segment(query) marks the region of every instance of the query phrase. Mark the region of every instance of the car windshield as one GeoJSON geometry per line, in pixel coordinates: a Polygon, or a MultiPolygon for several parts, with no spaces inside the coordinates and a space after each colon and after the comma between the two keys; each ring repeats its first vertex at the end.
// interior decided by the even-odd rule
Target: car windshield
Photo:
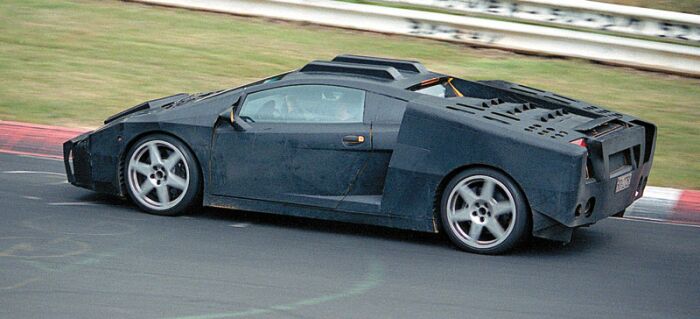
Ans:
{"type": "Polygon", "coordinates": [[[266,78],[258,81],[241,86],[223,90],[211,92],[207,94],[198,100],[205,100],[216,96],[236,90],[256,85],[274,82],[278,81],[284,78],[284,76],[288,75],[292,71],[266,78]]]}
{"type": "Polygon", "coordinates": [[[435,78],[423,81],[417,85],[408,89],[415,92],[433,96],[446,98],[455,97],[459,97],[464,96],[451,84],[453,78],[435,78]]]}

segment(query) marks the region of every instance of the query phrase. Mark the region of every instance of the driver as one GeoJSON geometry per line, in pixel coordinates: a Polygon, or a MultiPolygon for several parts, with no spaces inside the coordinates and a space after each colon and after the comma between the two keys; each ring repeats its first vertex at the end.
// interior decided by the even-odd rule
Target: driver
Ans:
{"type": "Polygon", "coordinates": [[[362,118],[361,114],[358,114],[356,107],[353,107],[354,104],[352,100],[348,98],[339,101],[337,108],[336,115],[337,119],[343,122],[361,122],[362,118]]]}
{"type": "Polygon", "coordinates": [[[292,120],[290,121],[298,120],[302,120],[306,119],[307,115],[306,111],[301,108],[299,104],[296,96],[292,95],[286,95],[284,99],[284,104],[281,111],[282,117],[286,120],[292,120]]]}

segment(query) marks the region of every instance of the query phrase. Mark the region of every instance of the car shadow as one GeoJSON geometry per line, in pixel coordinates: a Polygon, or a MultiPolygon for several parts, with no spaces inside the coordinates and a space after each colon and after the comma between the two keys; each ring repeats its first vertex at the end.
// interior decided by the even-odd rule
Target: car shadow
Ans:
{"type": "MultiPolygon", "coordinates": [[[[442,233],[429,233],[397,229],[385,227],[299,217],[206,207],[204,207],[189,215],[192,218],[224,221],[231,224],[256,224],[274,227],[287,228],[314,232],[339,234],[401,242],[449,250],[458,251],[442,233]]],[[[581,228],[574,231],[571,243],[565,243],[537,238],[531,238],[525,243],[508,254],[513,256],[526,257],[562,257],[573,254],[579,254],[583,252],[596,249],[605,244],[606,240],[601,234],[591,231],[587,228],[581,228]]],[[[96,193],[89,193],[76,198],[81,201],[95,202],[136,212],[140,209],[128,200],[115,196],[96,193]]]]}
{"type": "MultiPolygon", "coordinates": [[[[205,208],[191,217],[215,220],[224,220],[230,223],[247,223],[325,233],[332,233],[394,241],[426,246],[458,251],[443,233],[429,233],[398,229],[379,226],[356,224],[299,217],[214,208],[205,208]]],[[[605,240],[585,229],[575,229],[571,243],[565,243],[537,238],[531,238],[519,247],[512,251],[509,255],[525,257],[560,256],[579,253],[593,249],[605,243],[605,240]]]]}

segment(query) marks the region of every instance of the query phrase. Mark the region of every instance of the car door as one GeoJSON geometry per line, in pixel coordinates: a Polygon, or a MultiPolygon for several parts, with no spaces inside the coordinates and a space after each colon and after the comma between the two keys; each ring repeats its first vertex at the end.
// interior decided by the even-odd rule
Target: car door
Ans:
{"type": "Polygon", "coordinates": [[[341,203],[339,207],[344,210],[376,213],[380,212],[389,165],[395,148],[400,126],[406,107],[407,101],[398,98],[371,92],[366,93],[365,122],[371,123],[371,138],[372,150],[365,165],[356,179],[350,191],[341,203]]]}
{"type": "Polygon", "coordinates": [[[330,208],[336,208],[347,193],[370,154],[369,125],[363,122],[365,97],[365,91],[341,86],[304,84],[277,87],[248,93],[237,108],[237,121],[246,121],[245,129],[228,125],[219,125],[215,130],[212,147],[211,180],[211,194],[242,198],[264,200],[330,208]]]}

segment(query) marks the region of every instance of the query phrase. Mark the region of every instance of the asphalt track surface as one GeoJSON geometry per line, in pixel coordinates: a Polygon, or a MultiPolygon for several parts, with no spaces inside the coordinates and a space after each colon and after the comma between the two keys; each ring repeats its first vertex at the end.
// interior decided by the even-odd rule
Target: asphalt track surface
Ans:
{"type": "Polygon", "coordinates": [[[61,161],[0,153],[0,318],[432,318],[697,318],[700,314],[700,227],[614,219],[605,220],[589,228],[576,230],[573,243],[565,246],[540,240],[507,256],[482,256],[455,251],[442,236],[304,219],[205,208],[188,217],[169,218],[143,214],[126,201],[100,195],[66,184],[61,161]]]}

